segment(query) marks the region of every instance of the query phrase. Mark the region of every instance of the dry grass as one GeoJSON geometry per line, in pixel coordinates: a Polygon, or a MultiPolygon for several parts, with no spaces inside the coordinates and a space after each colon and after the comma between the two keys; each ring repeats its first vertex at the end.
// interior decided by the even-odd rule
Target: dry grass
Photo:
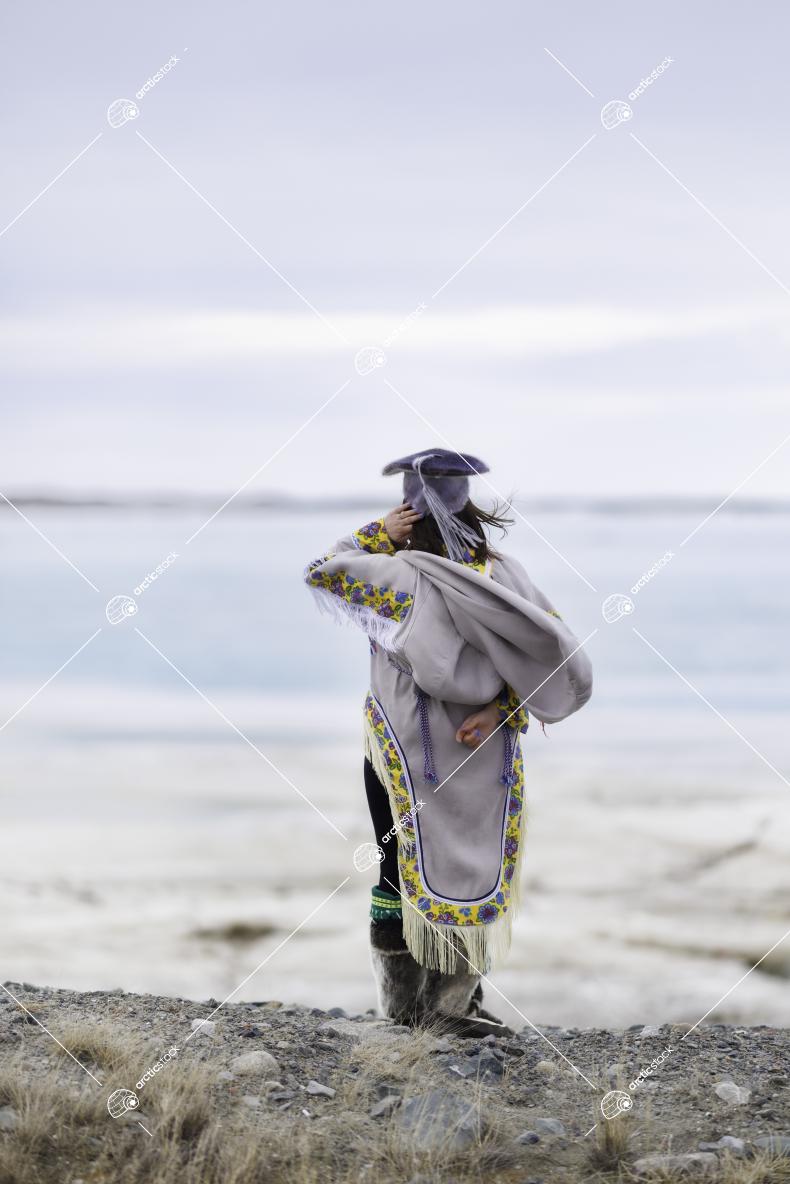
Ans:
{"type": "MultiPolygon", "coordinates": [[[[393,1048],[378,1042],[351,1050],[348,1063],[358,1071],[341,1082],[336,1098],[322,1107],[322,1117],[305,1120],[296,1108],[289,1113],[245,1107],[216,1084],[220,1063],[178,1058],[140,1090],[140,1109],[114,1121],[107,1112],[106,1099],[115,1088],[130,1088],[161,1050],[133,1033],[81,1022],[60,1029],[57,1038],[103,1081],[99,1088],[54,1044],[35,1050],[36,1077],[29,1074],[30,1049],[24,1046],[0,1073],[0,1104],[12,1106],[20,1118],[14,1131],[0,1135],[0,1184],[65,1184],[77,1178],[88,1184],[328,1184],[358,1184],[402,1184],[418,1173],[428,1182],[453,1180],[460,1184],[496,1179],[506,1184],[524,1179],[523,1150],[512,1143],[515,1131],[490,1118],[480,1139],[460,1152],[447,1145],[420,1152],[394,1119],[371,1120],[367,1115],[372,1084],[383,1077],[416,1094],[440,1082],[430,1080],[429,1050],[434,1038],[430,1032],[417,1033],[393,1061],[393,1048]],[[154,1134],[151,1139],[138,1124],[139,1120],[154,1134]]],[[[482,1091],[466,1081],[458,1090],[480,1114],[482,1091]]]]}
{"type": "Polygon", "coordinates": [[[697,1178],[711,1181],[715,1184],[788,1184],[790,1180],[790,1159],[766,1154],[757,1155],[753,1158],[744,1159],[725,1154],[720,1159],[716,1174],[695,1177],[675,1172],[656,1171],[637,1176],[632,1172],[626,1172],[619,1178],[624,1181],[639,1181],[639,1184],[689,1184],[690,1179],[697,1178]]]}
{"type": "Polygon", "coordinates": [[[634,1159],[634,1155],[631,1145],[631,1128],[634,1120],[628,1116],[620,1116],[608,1121],[601,1119],[600,1112],[596,1115],[598,1122],[595,1132],[595,1138],[588,1152],[590,1165],[600,1172],[611,1175],[627,1168],[634,1159]]]}

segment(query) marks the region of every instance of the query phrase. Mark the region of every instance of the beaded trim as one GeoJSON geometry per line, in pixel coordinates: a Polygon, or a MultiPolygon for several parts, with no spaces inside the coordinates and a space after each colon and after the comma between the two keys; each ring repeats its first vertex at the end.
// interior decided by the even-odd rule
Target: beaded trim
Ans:
{"type": "Polygon", "coordinates": [[[373,886],[370,913],[371,918],[375,920],[402,920],[402,903],[400,897],[395,897],[381,889],[373,886]]]}

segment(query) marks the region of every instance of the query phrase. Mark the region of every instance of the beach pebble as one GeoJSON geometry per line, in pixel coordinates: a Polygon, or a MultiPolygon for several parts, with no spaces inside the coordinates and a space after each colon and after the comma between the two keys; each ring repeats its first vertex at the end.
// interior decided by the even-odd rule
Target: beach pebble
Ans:
{"type": "Polygon", "coordinates": [[[336,1090],[314,1080],[310,1080],[306,1088],[306,1092],[311,1095],[316,1096],[323,1096],[331,1098],[336,1095],[336,1090]]]}
{"type": "Polygon", "coordinates": [[[560,1071],[554,1062],[544,1060],[539,1062],[535,1066],[535,1071],[546,1076],[554,1076],[560,1071]]]}
{"type": "Polygon", "coordinates": [[[400,1104],[401,1100],[399,1096],[390,1094],[384,1097],[369,1110],[369,1115],[372,1119],[386,1116],[392,1113],[400,1104]]]}
{"type": "Polygon", "coordinates": [[[529,1130],[524,1132],[515,1139],[516,1143],[521,1144],[537,1144],[540,1140],[540,1135],[535,1131],[529,1130]]]}
{"type": "Polygon", "coordinates": [[[256,1050],[237,1056],[231,1063],[231,1069],[234,1074],[246,1076],[265,1073],[269,1075],[277,1074],[279,1070],[278,1063],[271,1054],[263,1050],[256,1050]]]}
{"type": "Polygon", "coordinates": [[[745,1104],[749,1099],[752,1093],[749,1089],[740,1087],[731,1081],[720,1081],[714,1087],[714,1091],[720,1099],[730,1104],[736,1105],[745,1104]]]}
{"type": "Polygon", "coordinates": [[[714,1174],[718,1172],[719,1161],[715,1154],[698,1152],[685,1154],[652,1155],[639,1159],[634,1163],[633,1168],[636,1175],[648,1176],[658,1173],[684,1173],[701,1175],[714,1174]]]}
{"type": "Polygon", "coordinates": [[[661,1027],[654,1025],[645,1025],[640,1032],[640,1037],[643,1038],[659,1037],[661,1034],[661,1027]]]}
{"type": "Polygon", "coordinates": [[[205,1036],[213,1036],[216,1029],[216,1023],[209,1020],[194,1019],[191,1023],[191,1028],[192,1032],[205,1036]]]}
{"type": "Polygon", "coordinates": [[[564,1135],[566,1132],[564,1125],[560,1120],[552,1117],[540,1117],[533,1120],[535,1129],[540,1134],[564,1135]]]}
{"type": "Polygon", "coordinates": [[[745,1140],[728,1135],[725,1135],[715,1142],[703,1142],[699,1143],[699,1150],[704,1152],[709,1151],[728,1150],[737,1154],[743,1152],[745,1148],[745,1140]]]}
{"type": "Polygon", "coordinates": [[[347,1018],[347,1012],[341,1007],[333,1007],[328,1010],[327,1014],[334,1018],[347,1018]]]}
{"type": "Polygon", "coordinates": [[[217,1078],[218,1081],[223,1082],[231,1081],[235,1079],[233,1073],[227,1070],[223,1070],[218,1073],[217,1078]]]}
{"type": "Polygon", "coordinates": [[[0,1109],[0,1131],[10,1132],[15,1129],[19,1121],[19,1117],[16,1111],[11,1106],[5,1106],[0,1109]]]}
{"type": "Polygon", "coordinates": [[[260,1107],[261,1101],[259,1096],[251,1095],[242,1095],[241,1099],[240,1099],[243,1104],[252,1109],[256,1109],[260,1107]]]}
{"type": "Polygon", "coordinates": [[[443,1037],[435,1040],[429,1051],[432,1053],[451,1053],[453,1050],[453,1045],[451,1041],[445,1037],[443,1037]]]}

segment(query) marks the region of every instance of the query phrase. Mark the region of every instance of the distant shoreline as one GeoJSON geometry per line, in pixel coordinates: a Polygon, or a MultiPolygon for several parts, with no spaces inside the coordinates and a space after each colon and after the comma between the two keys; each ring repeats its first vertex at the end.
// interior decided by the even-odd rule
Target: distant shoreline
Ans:
{"type": "MultiPolygon", "coordinates": [[[[248,514],[268,513],[309,514],[354,510],[369,514],[387,508],[380,495],[313,498],[298,498],[279,493],[264,494],[256,497],[238,497],[228,502],[228,494],[155,493],[147,494],[42,492],[7,493],[0,502],[0,510],[13,513],[13,509],[78,510],[109,512],[127,512],[157,510],[175,513],[213,511],[227,501],[223,513],[248,514]]],[[[647,496],[633,498],[573,496],[513,499],[513,505],[525,513],[636,516],[658,516],[709,513],[722,503],[723,495],[711,494],[710,496],[676,497],[647,496]]],[[[740,497],[720,506],[718,513],[734,515],[790,515],[790,499],[740,497]]]]}

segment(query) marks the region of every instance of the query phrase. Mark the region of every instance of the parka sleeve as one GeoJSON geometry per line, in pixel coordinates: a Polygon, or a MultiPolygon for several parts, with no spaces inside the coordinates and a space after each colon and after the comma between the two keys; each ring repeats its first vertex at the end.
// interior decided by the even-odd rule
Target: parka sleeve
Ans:
{"type": "Polygon", "coordinates": [[[336,554],[346,551],[359,550],[375,554],[393,555],[397,552],[395,545],[387,533],[384,524],[384,518],[370,522],[338,540],[330,550],[310,563],[306,569],[305,574],[306,579],[312,569],[336,554]]]}

